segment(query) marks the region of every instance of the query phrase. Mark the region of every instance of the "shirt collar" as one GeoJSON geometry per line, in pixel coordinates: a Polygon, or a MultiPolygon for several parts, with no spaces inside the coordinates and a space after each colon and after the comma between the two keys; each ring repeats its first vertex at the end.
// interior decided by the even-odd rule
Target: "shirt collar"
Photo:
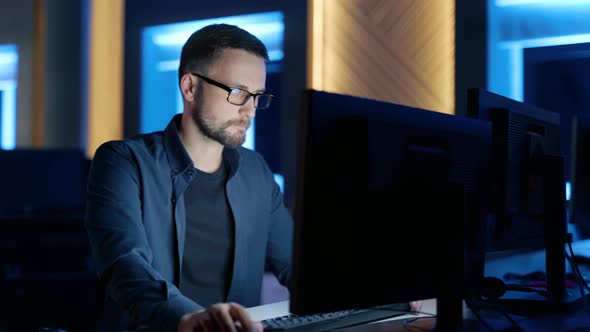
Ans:
{"type": "Polygon", "coordinates": [[[176,114],[171,120],[164,131],[164,143],[167,155],[171,170],[171,175],[174,176],[193,168],[193,162],[180,139],[178,129],[180,127],[181,123],[182,114],[176,114]]]}

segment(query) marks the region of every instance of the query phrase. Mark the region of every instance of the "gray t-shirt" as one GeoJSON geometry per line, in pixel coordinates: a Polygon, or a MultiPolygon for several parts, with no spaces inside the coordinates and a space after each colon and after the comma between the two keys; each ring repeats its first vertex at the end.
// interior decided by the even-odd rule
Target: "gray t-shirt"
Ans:
{"type": "Polygon", "coordinates": [[[181,293],[206,308],[213,303],[225,302],[231,281],[234,251],[234,222],[227,198],[225,187],[228,175],[228,170],[223,163],[219,170],[211,174],[196,170],[196,175],[184,194],[186,210],[186,235],[180,286],[181,293]]]}

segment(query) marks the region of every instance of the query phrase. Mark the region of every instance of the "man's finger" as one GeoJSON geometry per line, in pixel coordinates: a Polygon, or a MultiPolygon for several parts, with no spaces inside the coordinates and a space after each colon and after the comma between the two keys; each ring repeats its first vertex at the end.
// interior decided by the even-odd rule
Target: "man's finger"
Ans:
{"type": "Polygon", "coordinates": [[[408,304],[410,304],[412,311],[417,312],[421,311],[422,307],[422,301],[412,301],[408,304]]]}
{"type": "Polygon", "coordinates": [[[236,328],[234,323],[234,319],[230,316],[230,306],[226,304],[216,304],[211,307],[210,314],[215,320],[219,329],[224,332],[235,332],[236,328]]]}
{"type": "Polygon", "coordinates": [[[236,303],[229,303],[229,309],[230,315],[236,320],[240,322],[242,326],[244,331],[262,331],[262,323],[253,322],[250,316],[245,307],[242,306],[236,303]]]}

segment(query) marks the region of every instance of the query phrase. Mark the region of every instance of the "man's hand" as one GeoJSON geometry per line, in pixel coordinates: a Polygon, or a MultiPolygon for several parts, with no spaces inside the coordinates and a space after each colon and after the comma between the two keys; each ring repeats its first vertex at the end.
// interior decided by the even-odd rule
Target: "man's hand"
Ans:
{"type": "Polygon", "coordinates": [[[410,308],[411,306],[411,311],[415,313],[420,313],[422,309],[423,303],[423,301],[411,301],[410,303],[409,301],[410,308]]]}
{"type": "Polygon", "coordinates": [[[235,303],[219,303],[210,306],[207,309],[185,314],[181,319],[178,326],[178,332],[206,332],[219,331],[223,332],[250,331],[255,331],[262,332],[263,328],[261,323],[252,321],[245,307],[235,303]]]}

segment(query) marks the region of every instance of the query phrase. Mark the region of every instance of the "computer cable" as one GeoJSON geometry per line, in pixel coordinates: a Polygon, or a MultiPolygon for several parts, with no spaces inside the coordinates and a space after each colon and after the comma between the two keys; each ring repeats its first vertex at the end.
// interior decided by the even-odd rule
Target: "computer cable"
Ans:
{"type": "Polygon", "coordinates": [[[582,303],[584,310],[588,310],[587,301],[585,293],[585,289],[590,290],[590,289],[583,276],[577,264],[572,257],[575,257],[574,251],[571,242],[571,234],[567,234],[570,235],[567,242],[570,253],[570,255],[567,254],[567,252],[565,253],[566,257],[570,264],[574,273],[578,280],[578,284],[580,292],[582,299],[582,303]]]}
{"type": "MultiPolygon", "coordinates": [[[[569,256],[566,252],[566,257],[568,260],[576,277],[577,277],[579,285],[589,291],[590,291],[590,288],[584,278],[579,268],[578,264],[574,261],[573,257],[575,257],[575,256],[571,242],[572,241],[568,241],[567,244],[570,252],[569,256]]],[[[584,294],[584,291],[580,293],[584,294]]]]}
{"type": "Polygon", "coordinates": [[[576,270],[578,268],[574,264],[570,256],[566,254],[566,257],[572,268],[575,272],[574,274],[575,274],[578,280],[578,285],[582,299],[582,304],[586,309],[587,305],[585,294],[585,286],[582,284],[585,283],[585,282],[582,277],[576,270]]]}
{"type": "Polygon", "coordinates": [[[493,300],[501,297],[508,291],[526,292],[539,294],[547,298],[551,297],[549,293],[546,289],[541,289],[515,284],[507,284],[502,280],[498,278],[494,277],[485,277],[482,284],[481,293],[483,297],[493,300]]]}
{"type": "Polygon", "coordinates": [[[538,290],[528,287],[523,287],[515,285],[508,286],[501,279],[494,277],[485,277],[482,284],[481,295],[487,299],[487,303],[490,308],[502,314],[511,324],[515,329],[520,329],[518,322],[512,317],[510,315],[498,301],[498,299],[504,295],[506,291],[511,290],[525,292],[535,292],[545,296],[548,294],[546,291],[538,290]]]}
{"type": "Polygon", "coordinates": [[[550,298],[550,293],[545,289],[536,289],[532,287],[524,286],[516,284],[506,284],[506,290],[513,291],[521,292],[536,293],[545,297],[546,298],[550,298]]]}

